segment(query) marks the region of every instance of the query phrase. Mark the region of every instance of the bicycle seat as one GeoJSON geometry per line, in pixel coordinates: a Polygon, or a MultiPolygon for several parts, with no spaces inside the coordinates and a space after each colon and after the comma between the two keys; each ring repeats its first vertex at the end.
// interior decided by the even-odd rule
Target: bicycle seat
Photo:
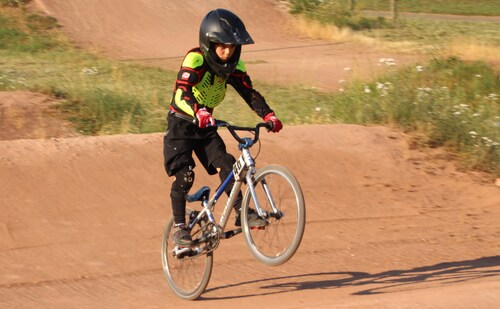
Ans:
{"type": "Polygon", "coordinates": [[[201,188],[196,192],[192,194],[187,196],[186,199],[189,202],[202,201],[209,198],[210,190],[211,189],[207,186],[204,186],[201,188]]]}

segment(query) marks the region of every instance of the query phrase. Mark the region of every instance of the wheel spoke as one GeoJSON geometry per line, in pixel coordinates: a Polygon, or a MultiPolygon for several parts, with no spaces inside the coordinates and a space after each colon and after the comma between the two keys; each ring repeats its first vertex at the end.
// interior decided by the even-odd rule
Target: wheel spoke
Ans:
{"type": "MultiPolygon", "coordinates": [[[[271,265],[278,265],[284,263],[293,256],[301,242],[305,224],[305,206],[302,192],[298,183],[294,176],[285,168],[280,166],[268,166],[256,172],[254,185],[256,196],[262,209],[266,213],[271,214],[278,210],[282,215],[279,219],[269,215],[269,225],[264,229],[251,229],[244,225],[244,233],[247,244],[255,257],[264,263],[271,265]],[[272,194],[273,207],[270,202],[269,194],[272,194]],[[265,186],[258,184],[263,182],[267,183],[265,186]]],[[[255,207],[251,194],[248,190],[244,196],[243,205],[243,214],[242,219],[246,221],[246,209],[255,207]]]]}
{"type": "MultiPolygon", "coordinates": [[[[173,218],[166,225],[164,230],[162,242],[162,260],[165,276],[169,285],[174,293],[178,296],[185,299],[196,299],[204,290],[208,284],[211,274],[213,259],[212,253],[199,254],[194,256],[184,256],[180,258],[174,255],[173,251],[175,246],[173,242],[173,218]]],[[[192,234],[199,236],[199,229],[192,234]]],[[[189,218],[189,213],[187,217],[189,218]]]]}

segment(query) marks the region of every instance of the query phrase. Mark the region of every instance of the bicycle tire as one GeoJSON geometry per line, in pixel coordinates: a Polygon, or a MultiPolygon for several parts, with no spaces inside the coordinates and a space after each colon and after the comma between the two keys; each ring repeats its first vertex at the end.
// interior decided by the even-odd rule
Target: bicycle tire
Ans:
{"type": "MultiPolygon", "coordinates": [[[[178,297],[188,300],[193,300],[199,297],[205,290],[209,282],[213,266],[213,252],[202,254],[192,257],[177,258],[171,253],[174,247],[173,240],[173,232],[174,220],[172,217],[166,224],[163,232],[162,241],[161,256],[164,274],[171,289],[178,297]]],[[[186,220],[189,220],[189,215],[192,210],[186,209],[186,220]]],[[[192,235],[197,232],[193,227],[192,235]]]]}
{"type": "Polygon", "coordinates": [[[289,260],[296,252],[301,242],[305,228],[306,216],[305,202],[302,190],[296,178],[287,168],[277,165],[268,165],[258,170],[253,178],[256,195],[262,210],[270,213],[272,209],[262,186],[263,181],[266,182],[277,207],[284,215],[281,219],[268,217],[269,225],[263,229],[251,229],[248,225],[248,209],[255,206],[249,189],[246,190],[242,203],[242,226],[246,243],[252,254],[260,261],[265,264],[273,266],[282,264],[289,260]]]}

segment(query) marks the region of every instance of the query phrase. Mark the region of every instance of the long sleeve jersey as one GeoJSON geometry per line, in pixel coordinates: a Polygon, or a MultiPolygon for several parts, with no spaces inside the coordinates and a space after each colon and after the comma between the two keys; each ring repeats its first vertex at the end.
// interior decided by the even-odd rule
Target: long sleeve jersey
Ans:
{"type": "Polygon", "coordinates": [[[226,94],[227,84],[232,86],[258,116],[263,117],[272,111],[261,94],[253,88],[251,80],[247,73],[243,61],[239,61],[234,72],[228,76],[227,80],[220,77],[211,71],[199,48],[194,48],[188,52],[183,61],[180,69],[178,73],[176,82],[170,106],[171,111],[187,114],[194,117],[198,109],[205,108],[211,112],[217,106],[221,103],[226,94]]]}

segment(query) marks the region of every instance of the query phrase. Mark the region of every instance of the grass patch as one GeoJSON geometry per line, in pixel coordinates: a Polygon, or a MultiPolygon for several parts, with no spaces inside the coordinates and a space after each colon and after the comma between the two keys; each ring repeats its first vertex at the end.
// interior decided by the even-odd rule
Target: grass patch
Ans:
{"type": "Polygon", "coordinates": [[[6,6],[15,7],[19,7],[24,5],[30,2],[30,0],[0,0],[0,6],[8,7],[6,6]]]}
{"type": "MultiPolygon", "coordinates": [[[[464,166],[500,175],[500,72],[481,61],[468,62],[455,57],[437,58],[427,63],[400,69],[393,67],[392,71],[372,82],[354,81],[335,93],[326,93],[304,88],[281,88],[261,83],[256,84],[286,124],[321,123],[325,124],[338,123],[391,125],[402,128],[405,132],[425,136],[422,143],[431,147],[444,146],[463,157],[464,166]]],[[[239,123],[252,118],[251,113],[241,113],[240,105],[236,104],[223,104],[217,112],[221,112],[221,117],[240,115],[244,119],[236,119],[239,123]]],[[[238,99],[231,97],[229,101],[238,99]]]]}
{"type": "Polygon", "coordinates": [[[415,42],[421,45],[445,45],[455,40],[460,39],[467,40],[467,38],[472,38],[477,42],[500,47],[500,28],[498,23],[489,22],[479,23],[439,20],[417,19],[402,19],[397,29],[391,27],[382,29],[374,29],[370,31],[362,31],[361,34],[370,37],[378,38],[385,41],[408,41],[415,42]]]}
{"type": "Polygon", "coordinates": [[[0,90],[26,90],[49,94],[62,100],[62,108],[67,114],[69,119],[74,122],[79,132],[86,134],[102,134],[158,132],[164,130],[165,109],[176,74],[159,69],[121,63],[101,58],[75,50],[66,51],[49,51],[35,54],[27,53],[18,53],[14,55],[0,51],[0,90]]]}
{"type": "Polygon", "coordinates": [[[372,18],[364,18],[359,14],[359,10],[351,11],[348,6],[349,1],[338,2],[334,0],[318,1],[292,0],[291,12],[297,14],[294,23],[294,28],[304,35],[316,39],[324,39],[334,41],[355,41],[382,49],[416,52],[450,55],[458,55],[466,59],[483,59],[495,61],[500,57],[500,28],[498,23],[492,22],[469,22],[453,20],[439,20],[419,18],[400,18],[396,29],[393,24],[382,17],[372,18]]]}
{"type": "Polygon", "coordinates": [[[338,29],[349,28],[355,30],[363,30],[375,28],[385,28],[391,26],[383,17],[371,18],[361,16],[356,10],[351,10],[348,1],[337,1],[333,0],[321,1],[299,0],[290,0],[291,6],[290,13],[303,16],[308,19],[318,21],[323,24],[334,24],[338,29]]]}
{"type": "MultiPolygon", "coordinates": [[[[322,123],[384,124],[401,127],[407,132],[416,132],[425,136],[425,144],[432,146],[445,146],[462,155],[467,166],[500,175],[499,141],[500,113],[499,109],[500,73],[483,62],[466,62],[455,57],[437,58],[420,66],[397,69],[393,66],[388,74],[372,82],[354,81],[336,93],[327,93],[296,85],[285,87],[255,81],[256,88],[263,94],[286,125],[322,123]]],[[[10,34],[1,37],[0,54],[0,90],[26,90],[45,93],[61,99],[61,108],[82,134],[96,135],[101,134],[163,132],[166,125],[166,111],[177,72],[169,72],[161,69],[123,63],[106,59],[75,49],[61,37],[56,24],[42,16],[32,18],[20,9],[0,7],[0,32],[10,34]],[[39,39],[48,44],[33,44],[39,39]]],[[[231,88],[227,93],[226,102],[216,109],[215,117],[243,125],[249,125],[260,120],[231,88]]]]}
{"type": "MultiPolygon", "coordinates": [[[[475,15],[496,16],[500,16],[500,6],[498,0],[426,0],[398,0],[398,10],[402,12],[427,13],[452,14],[459,15],[475,15]]],[[[356,8],[359,10],[371,10],[388,11],[391,9],[389,0],[356,0],[356,8]]]]}
{"type": "Polygon", "coordinates": [[[21,8],[0,7],[0,91],[26,90],[49,94],[62,100],[61,108],[65,111],[69,119],[74,122],[78,131],[84,134],[100,134],[156,132],[161,131],[165,128],[165,106],[175,78],[174,74],[160,69],[122,63],[98,57],[74,48],[68,42],[59,32],[57,22],[51,17],[28,13],[21,8]]]}
{"type": "Polygon", "coordinates": [[[476,168],[499,174],[500,150],[500,73],[481,61],[466,62],[454,57],[435,59],[421,66],[406,68],[381,77],[376,82],[368,83],[356,82],[349,86],[342,95],[334,98],[335,105],[325,109],[331,115],[349,115],[341,122],[393,124],[409,132],[420,133],[426,137],[426,144],[433,147],[445,146],[462,155],[468,167],[476,168]]]}

